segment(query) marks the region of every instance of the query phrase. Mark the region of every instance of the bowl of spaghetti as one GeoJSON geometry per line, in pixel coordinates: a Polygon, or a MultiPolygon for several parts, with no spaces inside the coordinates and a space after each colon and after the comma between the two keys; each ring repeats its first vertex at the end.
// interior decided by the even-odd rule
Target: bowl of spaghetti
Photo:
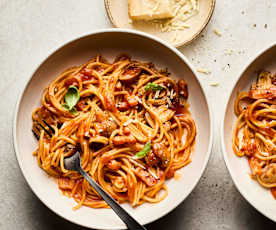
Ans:
{"type": "Polygon", "coordinates": [[[34,72],[25,87],[18,102],[14,123],[14,145],[19,165],[27,182],[33,191],[44,204],[59,215],[72,222],[86,227],[100,229],[125,229],[125,226],[95,191],[78,173],[69,171],[64,168],[64,158],[73,155],[77,148],[81,152],[82,167],[114,198],[133,216],[142,224],[147,224],[165,215],[182,202],[191,192],[198,182],[207,164],[210,154],[212,139],[212,121],[207,100],[193,68],[180,52],[155,37],[139,32],[123,29],[107,29],[85,35],[67,43],[49,55],[34,72]]]}
{"type": "Polygon", "coordinates": [[[262,52],[248,64],[241,74],[232,91],[226,106],[224,121],[222,127],[222,146],[224,154],[224,158],[228,169],[236,186],[240,192],[253,207],[272,220],[276,222],[276,171],[275,122],[276,84],[275,79],[276,67],[275,63],[276,45],[273,45],[262,52]]]}

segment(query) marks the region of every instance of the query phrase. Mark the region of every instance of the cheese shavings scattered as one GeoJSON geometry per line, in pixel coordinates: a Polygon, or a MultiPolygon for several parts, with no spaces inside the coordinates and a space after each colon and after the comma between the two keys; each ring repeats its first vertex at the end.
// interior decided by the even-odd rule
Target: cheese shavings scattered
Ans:
{"type": "Polygon", "coordinates": [[[137,166],[143,169],[146,169],[143,165],[134,160],[130,158],[129,159],[130,161],[137,166]]]}
{"type": "Polygon", "coordinates": [[[123,123],[123,126],[127,126],[132,123],[136,123],[139,121],[135,119],[130,119],[123,123]]]}
{"type": "Polygon", "coordinates": [[[222,36],[222,34],[219,30],[215,28],[214,30],[213,30],[216,35],[220,37],[222,36]]]}
{"type": "Polygon", "coordinates": [[[160,177],[156,177],[158,176],[154,174],[156,173],[153,173],[149,168],[148,171],[154,178],[158,180],[159,178],[160,177]]]}
{"type": "Polygon", "coordinates": [[[164,32],[168,32],[173,31],[182,30],[186,28],[190,28],[189,26],[184,23],[190,18],[199,13],[199,0],[170,0],[170,3],[172,7],[172,10],[174,17],[165,21],[165,22],[161,24],[161,31],[164,32]]]}
{"type": "Polygon", "coordinates": [[[155,92],[154,99],[155,99],[159,98],[160,90],[158,90],[155,92]]]}
{"type": "Polygon", "coordinates": [[[225,50],[224,53],[226,55],[231,55],[235,52],[231,49],[229,50],[225,50]]]}
{"type": "Polygon", "coordinates": [[[269,153],[261,151],[260,152],[263,156],[268,157],[269,155],[269,153]]]}
{"type": "MultiPolygon", "coordinates": [[[[129,162],[130,161],[137,166],[145,170],[147,169],[141,164],[131,158],[129,158],[129,162]]],[[[150,173],[152,177],[153,176],[156,180],[160,179],[156,174],[149,169],[148,168],[149,175],[150,173]]]]}
{"type": "Polygon", "coordinates": [[[140,104],[142,104],[142,100],[137,96],[135,96],[135,97],[140,104]]]}
{"type": "Polygon", "coordinates": [[[179,33],[177,32],[179,31],[175,31],[173,36],[171,40],[172,42],[172,43],[176,44],[180,42],[181,41],[181,37],[179,33]]]}
{"type": "Polygon", "coordinates": [[[197,72],[205,74],[209,74],[212,72],[210,70],[202,68],[198,68],[197,71],[197,72]]]}
{"type": "Polygon", "coordinates": [[[218,82],[214,82],[209,85],[215,87],[219,85],[219,83],[218,82]]]}

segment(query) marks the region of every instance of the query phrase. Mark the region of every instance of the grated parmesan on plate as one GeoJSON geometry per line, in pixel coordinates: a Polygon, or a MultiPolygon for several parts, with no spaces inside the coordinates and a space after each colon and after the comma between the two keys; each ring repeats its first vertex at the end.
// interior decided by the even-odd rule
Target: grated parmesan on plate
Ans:
{"type": "Polygon", "coordinates": [[[177,32],[179,31],[174,31],[174,33],[172,39],[171,38],[172,43],[176,44],[181,41],[181,37],[179,33],[177,32]]]}
{"type": "MultiPolygon", "coordinates": [[[[170,5],[170,10],[172,13],[173,17],[165,19],[157,19],[147,22],[153,25],[155,25],[156,28],[161,29],[161,32],[167,32],[184,30],[185,29],[190,28],[190,26],[186,24],[186,21],[195,15],[198,14],[199,10],[199,0],[168,0],[170,5]]],[[[158,0],[152,0],[151,5],[147,1],[143,0],[142,1],[144,6],[149,9],[152,9],[150,17],[153,18],[152,14],[155,14],[157,10],[158,11],[160,7],[159,2],[158,0]]],[[[172,42],[177,43],[180,38],[177,33],[174,33],[172,37],[172,42]]]]}
{"type": "Polygon", "coordinates": [[[170,0],[170,2],[172,9],[173,14],[173,18],[165,20],[161,25],[161,31],[164,32],[168,32],[173,31],[182,30],[189,27],[185,22],[190,18],[195,15],[199,12],[199,0],[170,0]]]}
{"type": "Polygon", "coordinates": [[[170,39],[173,44],[178,44],[182,40],[180,32],[191,27],[185,22],[189,19],[199,13],[199,0],[128,0],[129,4],[129,16],[134,20],[141,20],[146,21],[151,25],[155,27],[162,32],[173,32],[170,39]]]}

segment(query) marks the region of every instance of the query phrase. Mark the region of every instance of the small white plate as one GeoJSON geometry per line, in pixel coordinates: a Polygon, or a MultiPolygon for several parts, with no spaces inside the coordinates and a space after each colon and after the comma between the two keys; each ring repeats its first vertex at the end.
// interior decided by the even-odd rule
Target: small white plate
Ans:
{"type": "Polygon", "coordinates": [[[269,189],[266,189],[259,185],[257,181],[251,179],[250,176],[251,171],[249,167],[246,157],[240,158],[236,156],[232,149],[232,136],[234,125],[237,119],[236,115],[234,113],[234,102],[238,93],[242,91],[248,91],[251,85],[257,78],[257,72],[261,70],[267,70],[276,73],[276,44],[273,45],[259,53],[245,68],[241,73],[239,78],[234,86],[227,102],[221,131],[223,154],[226,165],[237,188],[247,201],[261,213],[276,222],[276,201],[273,197],[269,189]]]}
{"type": "Polygon", "coordinates": [[[131,23],[128,15],[128,0],[105,0],[105,4],[106,10],[110,20],[115,27],[120,28],[126,28],[138,30],[152,34],[159,37],[165,41],[169,42],[172,46],[178,47],[184,45],[186,45],[197,37],[201,33],[208,23],[213,13],[215,5],[215,0],[199,0],[199,13],[187,20],[185,24],[189,25],[190,27],[178,32],[180,40],[174,41],[175,33],[174,31],[168,32],[161,32],[161,29],[150,24],[146,22],[131,23]]]}
{"type": "Polygon", "coordinates": [[[31,114],[34,109],[41,105],[41,95],[45,87],[52,81],[65,69],[69,67],[79,65],[86,62],[97,54],[101,54],[106,58],[113,60],[115,56],[121,53],[129,53],[135,60],[152,61],[158,67],[167,67],[174,77],[184,78],[187,81],[189,89],[189,101],[192,115],[195,120],[197,128],[197,132],[195,150],[192,156],[192,163],[180,170],[181,178],[178,180],[170,180],[166,183],[169,190],[169,195],[165,200],[157,204],[144,204],[136,208],[132,208],[129,204],[123,204],[123,207],[142,224],[146,224],[158,219],[172,210],[184,200],[191,192],[198,182],[207,164],[210,154],[213,135],[212,126],[212,121],[207,100],[202,88],[197,77],[196,72],[187,59],[177,50],[158,39],[144,33],[123,29],[108,29],[94,32],[76,39],[66,44],[50,54],[35,71],[29,80],[18,102],[13,126],[14,144],[17,158],[21,169],[26,180],[33,191],[44,204],[59,215],[72,222],[86,227],[98,229],[125,229],[125,225],[122,222],[111,209],[94,209],[83,206],[78,211],[73,211],[72,208],[76,204],[74,200],[62,195],[58,188],[57,183],[51,178],[37,165],[37,159],[31,154],[37,147],[37,142],[31,132],[32,123],[31,114]]]}

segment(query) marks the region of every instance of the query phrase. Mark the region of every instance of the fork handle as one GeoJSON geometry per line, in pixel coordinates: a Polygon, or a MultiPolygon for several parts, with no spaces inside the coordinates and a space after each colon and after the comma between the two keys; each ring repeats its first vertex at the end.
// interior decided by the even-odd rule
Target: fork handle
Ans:
{"type": "Polygon", "coordinates": [[[97,183],[96,183],[80,166],[79,171],[83,176],[89,183],[100,195],[106,202],[114,211],[121,219],[127,226],[130,230],[146,230],[146,228],[141,225],[129,214],[119,205],[117,201],[116,201],[107,193],[103,190],[101,186],[97,183]]]}

